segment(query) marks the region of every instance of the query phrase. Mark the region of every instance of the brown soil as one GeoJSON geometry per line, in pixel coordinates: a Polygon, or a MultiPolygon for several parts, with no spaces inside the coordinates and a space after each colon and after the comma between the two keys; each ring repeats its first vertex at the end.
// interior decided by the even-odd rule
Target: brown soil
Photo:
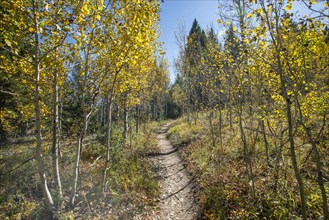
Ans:
{"type": "Polygon", "coordinates": [[[159,153],[153,158],[158,167],[159,176],[160,180],[161,194],[160,200],[158,205],[159,209],[153,215],[152,219],[162,219],[190,220],[198,218],[199,208],[195,200],[195,184],[192,177],[189,175],[183,162],[179,156],[177,150],[171,144],[166,137],[166,133],[168,129],[169,125],[166,125],[159,129],[158,137],[159,141],[159,153]]]}

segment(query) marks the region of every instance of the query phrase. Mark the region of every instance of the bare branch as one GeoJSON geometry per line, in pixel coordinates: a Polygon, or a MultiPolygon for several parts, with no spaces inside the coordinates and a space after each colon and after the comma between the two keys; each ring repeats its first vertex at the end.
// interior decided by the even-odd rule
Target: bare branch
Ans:
{"type": "Polygon", "coordinates": [[[0,47],[0,48],[4,50],[17,57],[24,60],[25,61],[33,65],[33,62],[30,61],[24,57],[18,54],[17,54],[11,50],[8,49],[8,48],[1,46],[0,47]]]}

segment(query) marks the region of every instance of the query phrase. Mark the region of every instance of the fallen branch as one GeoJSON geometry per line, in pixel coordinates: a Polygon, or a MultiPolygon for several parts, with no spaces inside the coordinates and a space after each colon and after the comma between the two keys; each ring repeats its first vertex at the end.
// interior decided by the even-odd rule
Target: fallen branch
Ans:
{"type": "Polygon", "coordinates": [[[94,161],[91,166],[92,167],[95,165],[98,160],[102,158],[102,156],[98,156],[94,161]]]}
{"type": "Polygon", "coordinates": [[[25,164],[34,159],[36,158],[34,157],[32,157],[28,159],[19,165],[12,169],[6,172],[1,174],[0,172],[0,176],[2,176],[7,175],[7,174],[12,172],[16,170],[25,164]]]}

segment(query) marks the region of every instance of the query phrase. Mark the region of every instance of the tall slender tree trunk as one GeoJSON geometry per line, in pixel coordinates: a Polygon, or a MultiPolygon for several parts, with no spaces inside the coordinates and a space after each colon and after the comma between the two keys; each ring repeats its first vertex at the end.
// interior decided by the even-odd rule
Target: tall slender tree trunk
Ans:
{"type": "Polygon", "coordinates": [[[265,130],[265,125],[264,120],[260,120],[260,123],[263,135],[264,142],[265,146],[265,150],[266,156],[267,164],[270,165],[269,158],[269,146],[265,130]]]}
{"type": "Polygon", "coordinates": [[[303,219],[306,220],[307,219],[306,208],[306,201],[305,194],[304,185],[298,166],[297,158],[295,150],[295,144],[293,136],[293,125],[292,121],[291,104],[289,98],[286,98],[286,107],[288,123],[288,131],[290,146],[290,150],[292,161],[293,166],[296,178],[298,182],[299,186],[300,195],[301,199],[302,213],[303,219]]]}
{"type": "MultiPolygon", "coordinates": [[[[152,104],[148,105],[147,110],[148,108],[147,112],[147,124],[150,120],[151,112],[151,105],[152,104]]],[[[146,123],[144,124],[145,126],[146,124],[146,123]]],[[[145,129],[144,128],[144,130],[145,130],[145,129]]]]}
{"type": "Polygon", "coordinates": [[[58,73],[56,69],[53,74],[54,74],[53,89],[53,101],[54,99],[53,108],[53,113],[52,142],[52,155],[53,169],[53,173],[57,188],[57,192],[60,199],[62,198],[62,189],[60,176],[59,167],[59,98],[58,77],[58,73]]]}
{"type": "Polygon", "coordinates": [[[223,146],[222,131],[222,123],[223,125],[222,118],[222,109],[220,106],[219,113],[219,138],[222,152],[223,150],[223,146]]]}
{"type": "Polygon", "coordinates": [[[230,129],[233,130],[233,115],[232,108],[232,104],[231,99],[232,101],[230,90],[229,91],[229,99],[228,104],[229,112],[228,110],[229,115],[229,119],[230,129]]]}
{"type": "Polygon", "coordinates": [[[116,102],[116,111],[117,115],[116,113],[116,119],[115,123],[118,129],[119,129],[120,123],[121,118],[120,120],[121,115],[119,114],[121,114],[121,110],[118,104],[116,102]]]}
{"type": "Polygon", "coordinates": [[[154,106],[154,117],[153,115],[154,119],[155,120],[157,121],[158,119],[158,112],[157,105],[158,101],[155,97],[154,106]]]}
{"type": "Polygon", "coordinates": [[[253,197],[256,198],[256,194],[254,182],[253,171],[251,157],[248,147],[248,145],[242,122],[242,108],[239,113],[239,121],[240,135],[243,145],[244,158],[248,175],[249,180],[251,184],[251,192],[253,197]]]}
{"type": "Polygon", "coordinates": [[[157,116],[158,114],[157,120],[161,121],[160,120],[162,119],[162,115],[163,111],[162,112],[163,109],[161,105],[162,101],[161,98],[160,98],[157,103],[157,116]]]}
{"type": "Polygon", "coordinates": [[[165,113],[165,119],[169,118],[168,117],[168,103],[166,100],[165,113]]]}
{"type": "MultiPolygon", "coordinates": [[[[286,101],[286,117],[288,124],[288,132],[290,148],[291,157],[294,171],[298,184],[301,202],[302,216],[304,220],[307,220],[306,205],[306,200],[305,195],[304,184],[301,176],[299,171],[296,154],[295,149],[295,144],[293,134],[293,125],[291,107],[291,101],[289,96],[288,96],[286,84],[287,84],[284,74],[282,64],[281,55],[283,46],[280,38],[281,34],[280,21],[279,22],[280,17],[278,13],[278,9],[274,9],[275,16],[275,27],[272,25],[267,13],[265,13],[265,21],[268,28],[273,31],[269,32],[272,41],[274,45],[274,48],[276,52],[276,58],[278,69],[277,69],[280,80],[280,84],[282,95],[286,101]]],[[[264,12],[266,11],[265,4],[264,0],[260,2],[261,6],[264,12]]]]}
{"type": "MultiPolygon", "coordinates": [[[[39,37],[37,31],[34,34],[34,60],[35,82],[35,104],[34,102],[35,108],[35,115],[36,119],[35,123],[37,144],[35,154],[38,166],[38,171],[40,179],[42,191],[45,200],[45,204],[48,210],[48,211],[52,212],[54,207],[53,199],[48,188],[47,180],[43,155],[42,152],[42,142],[41,119],[40,95],[40,71],[39,48],[39,37]]],[[[34,26],[35,30],[38,30],[37,10],[38,6],[34,0],[33,1],[33,8],[34,26]]]]}
{"type": "Polygon", "coordinates": [[[89,51],[88,49],[86,54],[85,52],[85,54],[84,72],[82,86],[81,103],[83,115],[83,119],[81,127],[78,134],[77,133],[76,159],[73,172],[72,186],[70,202],[69,203],[72,208],[75,204],[75,200],[77,192],[78,179],[80,170],[80,158],[82,153],[83,147],[83,142],[87,129],[90,116],[91,112],[92,114],[92,108],[89,113],[89,115],[87,112],[85,96],[85,89],[87,84],[87,80],[89,64],[89,51]]]}
{"type": "Polygon", "coordinates": [[[293,131],[293,125],[291,107],[291,101],[289,96],[288,95],[286,85],[286,81],[283,75],[282,62],[280,56],[279,51],[277,51],[277,56],[278,68],[280,79],[281,88],[283,95],[283,96],[286,101],[286,115],[288,123],[288,133],[290,146],[290,150],[293,167],[294,171],[299,187],[300,197],[301,201],[302,215],[303,219],[306,220],[307,218],[306,207],[306,202],[304,184],[299,170],[296,153],[295,149],[295,145],[293,131]]]}
{"type": "Polygon", "coordinates": [[[315,159],[317,175],[317,180],[319,187],[321,191],[322,201],[322,206],[324,215],[324,219],[329,219],[328,200],[326,190],[324,184],[322,168],[320,152],[319,151],[316,143],[313,137],[311,130],[304,122],[304,118],[301,109],[299,101],[297,99],[297,105],[299,110],[300,116],[300,121],[305,131],[309,141],[311,144],[315,159]]]}
{"type": "Polygon", "coordinates": [[[134,156],[134,152],[132,142],[132,133],[133,129],[131,129],[133,128],[129,129],[129,142],[131,153],[132,158],[134,156]]]}
{"type": "MultiPolygon", "coordinates": [[[[106,135],[106,160],[103,173],[102,185],[101,186],[102,192],[105,192],[106,190],[106,186],[107,172],[110,161],[111,140],[112,134],[112,117],[113,103],[114,89],[114,85],[115,87],[117,77],[120,71],[120,69],[115,72],[115,73],[112,84],[112,87],[110,88],[107,100],[107,112],[106,135]]],[[[119,113],[119,107],[118,105],[117,109],[118,115],[119,113]]],[[[117,117],[119,121],[119,114],[117,117]]]]}
{"type": "MultiPolygon", "coordinates": [[[[284,143],[284,130],[282,130],[280,136],[280,142],[278,152],[276,154],[276,160],[275,164],[274,179],[275,183],[274,184],[274,191],[277,192],[279,178],[279,174],[281,165],[280,166],[282,158],[283,148],[285,144],[284,143]]],[[[269,125],[269,120],[268,123],[269,125]]]]}
{"type": "Polygon", "coordinates": [[[111,140],[112,122],[112,100],[109,99],[108,101],[107,108],[108,110],[107,114],[106,135],[106,160],[109,161],[110,159],[111,140]]]}
{"type": "MultiPolygon", "coordinates": [[[[58,135],[59,139],[61,137],[62,129],[62,122],[63,108],[63,104],[61,99],[59,99],[59,106],[60,110],[58,120],[59,120],[58,123],[58,135]]],[[[59,143],[57,147],[58,149],[58,153],[59,157],[62,157],[61,147],[59,143]]]]}
{"type": "Polygon", "coordinates": [[[318,184],[321,191],[322,201],[322,206],[324,215],[324,219],[329,219],[328,200],[326,191],[323,178],[322,166],[320,158],[320,154],[318,149],[316,145],[316,143],[312,137],[312,135],[310,129],[304,125],[308,138],[310,142],[311,143],[315,158],[316,163],[317,177],[318,184]]]}
{"type": "Polygon", "coordinates": [[[136,133],[137,135],[139,131],[140,121],[140,110],[138,104],[136,107],[136,133]]]}
{"type": "Polygon", "coordinates": [[[107,172],[110,161],[110,157],[111,141],[112,122],[112,103],[111,99],[112,98],[108,99],[107,106],[108,111],[107,114],[106,133],[106,161],[103,173],[102,186],[102,191],[105,192],[106,190],[106,186],[107,172]]]}
{"type": "Polygon", "coordinates": [[[69,203],[71,207],[74,207],[75,203],[76,194],[77,190],[78,179],[80,166],[80,153],[82,146],[83,139],[83,135],[81,134],[79,134],[77,139],[76,154],[76,159],[74,165],[74,175],[72,185],[71,196],[70,201],[69,203]]]}
{"type": "Polygon", "coordinates": [[[124,116],[123,120],[124,124],[124,134],[123,132],[124,140],[126,141],[128,137],[129,123],[128,124],[129,115],[127,106],[125,106],[124,109],[124,116]]]}
{"type": "Polygon", "coordinates": [[[277,56],[278,68],[280,79],[281,88],[283,95],[283,96],[286,101],[286,115],[288,123],[288,132],[290,148],[291,157],[294,171],[298,184],[299,188],[301,202],[302,214],[303,219],[305,220],[307,219],[306,206],[306,202],[304,184],[299,170],[296,153],[295,149],[295,145],[293,131],[293,125],[291,107],[291,101],[289,96],[288,95],[286,86],[286,82],[284,78],[283,73],[281,58],[280,59],[279,51],[277,51],[277,56]]]}
{"type": "Polygon", "coordinates": [[[84,115],[83,116],[83,122],[82,127],[77,135],[76,158],[74,166],[73,175],[72,188],[70,202],[71,207],[74,207],[75,203],[75,200],[77,192],[78,179],[80,170],[80,158],[82,153],[83,143],[84,137],[86,133],[88,122],[88,114],[86,113],[86,109],[84,99],[85,98],[83,94],[83,100],[82,102],[84,115]]]}
{"type": "Polygon", "coordinates": [[[209,121],[211,134],[212,142],[212,147],[214,148],[216,144],[215,136],[214,132],[213,121],[213,113],[211,110],[209,117],[209,121]]]}
{"type": "Polygon", "coordinates": [[[280,79],[281,88],[283,95],[283,96],[286,101],[286,115],[288,123],[288,132],[290,148],[291,157],[294,171],[298,184],[299,188],[301,202],[302,214],[303,219],[305,220],[307,219],[306,206],[306,202],[304,184],[299,170],[296,153],[295,149],[295,145],[293,131],[293,125],[291,107],[291,101],[289,96],[288,95],[286,86],[286,82],[284,78],[283,73],[281,58],[280,59],[279,51],[277,51],[277,56],[278,68],[280,79]]]}
{"type": "Polygon", "coordinates": [[[187,76],[187,85],[188,83],[187,88],[188,95],[187,106],[187,116],[188,124],[192,123],[191,122],[191,114],[190,116],[191,112],[191,82],[190,82],[191,80],[189,74],[187,63],[187,61],[185,61],[185,73],[187,76]]]}
{"type": "Polygon", "coordinates": [[[36,129],[36,137],[37,141],[36,154],[36,158],[38,165],[38,171],[41,182],[41,186],[44,198],[45,198],[45,203],[49,211],[53,211],[54,205],[52,197],[48,188],[47,179],[46,175],[45,168],[44,160],[42,152],[42,142],[41,123],[41,119],[40,98],[40,90],[39,86],[40,78],[39,63],[37,63],[35,67],[36,82],[35,85],[35,101],[36,129]]]}

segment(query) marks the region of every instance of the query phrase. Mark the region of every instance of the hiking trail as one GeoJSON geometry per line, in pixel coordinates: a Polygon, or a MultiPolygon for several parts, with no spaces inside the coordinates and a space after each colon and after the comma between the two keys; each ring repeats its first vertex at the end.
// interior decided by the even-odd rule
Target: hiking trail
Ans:
{"type": "Polygon", "coordinates": [[[177,220],[188,220],[197,219],[199,211],[199,208],[195,200],[195,190],[196,190],[194,182],[191,176],[189,175],[183,162],[179,156],[177,151],[166,137],[167,131],[169,127],[169,124],[163,126],[159,129],[157,137],[159,141],[158,145],[159,153],[153,158],[155,161],[158,167],[160,182],[160,189],[161,193],[160,200],[158,205],[159,209],[154,214],[156,215],[151,218],[153,219],[170,220],[174,219],[177,220]]]}

